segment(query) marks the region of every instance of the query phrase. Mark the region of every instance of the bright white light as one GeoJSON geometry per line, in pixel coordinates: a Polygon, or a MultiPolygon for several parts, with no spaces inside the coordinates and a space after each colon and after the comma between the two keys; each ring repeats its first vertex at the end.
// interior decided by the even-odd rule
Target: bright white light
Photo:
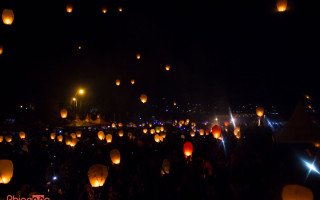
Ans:
{"type": "Polygon", "coordinates": [[[318,170],[314,164],[315,163],[309,163],[305,161],[304,160],[305,165],[309,168],[310,172],[312,171],[317,173],[320,174],[319,170],[318,170]]]}
{"type": "Polygon", "coordinates": [[[52,180],[53,178],[53,180],[57,180],[57,176],[53,176],[52,180]]]}

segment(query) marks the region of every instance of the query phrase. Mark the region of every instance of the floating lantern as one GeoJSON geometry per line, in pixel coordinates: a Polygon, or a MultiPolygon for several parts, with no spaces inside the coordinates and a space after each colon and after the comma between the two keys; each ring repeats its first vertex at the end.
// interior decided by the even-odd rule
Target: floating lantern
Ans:
{"type": "Polygon", "coordinates": [[[101,8],[101,12],[104,14],[108,13],[107,12],[107,8],[108,7],[104,6],[101,8]]]}
{"type": "Polygon", "coordinates": [[[107,143],[111,143],[112,141],[112,135],[111,134],[107,134],[106,137],[106,139],[107,143]]]}
{"type": "Polygon", "coordinates": [[[26,137],[26,133],[22,131],[18,133],[20,134],[19,135],[20,139],[25,139],[26,137]]]}
{"type": "Polygon", "coordinates": [[[71,133],[70,136],[73,140],[74,139],[77,137],[75,133],[71,133]]]}
{"type": "Polygon", "coordinates": [[[173,102],[173,105],[176,106],[178,104],[175,102],[173,102]]]}
{"type": "Polygon", "coordinates": [[[81,138],[82,134],[83,133],[79,130],[77,131],[76,132],[76,137],[81,138]]]}
{"type": "Polygon", "coordinates": [[[205,132],[204,129],[200,129],[199,131],[199,135],[203,136],[205,132]]]}
{"type": "Polygon", "coordinates": [[[71,138],[69,137],[68,137],[65,139],[65,143],[68,147],[71,143],[71,138]]]}
{"type": "Polygon", "coordinates": [[[195,133],[192,129],[192,131],[190,131],[190,135],[191,137],[195,137],[195,133]]]}
{"type": "Polygon", "coordinates": [[[185,142],[183,146],[183,148],[184,154],[186,158],[188,157],[192,157],[193,150],[193,146],[191,142],[185,142]]]}
{"type": "Polygon", "coordinates": [[[0,45],[0,55],[4,54],[3,53],[3,47],[4,46],[0,45]]]}
{"type": "Polygon", "coordinates": [[[54,132],[50,134],[50,139],[53,140],[55,139],[56,135],[54,132]]]}
{"type": "Polygon", "coordinates": [[[170,163],[168,159],[164,159],[162,164],[161,175],[169,174],[170,172],[170,163]]]}
{"type": "Polygon", "coordinates": [[[13,10],[9,9],[4,9],[2,13],[2,19],[4,24],[7,25],[12,25],[12,24],[14,20],[14,14],[13,10]]]}
{"type": "Polygon", "coordinates": [[[167,133],[163,132],[161,133],[160,134],[161,139],[162,138],[166,138],[166,134],[167,133]]]}
{"type": "Polygon", "coordinates": [[[116,79],[115,84],[116,82],[117,87],[118,85],[119,87],[121,82],[120,79],[116,79]]]}
{"type": "Polygon", "coordinates": [[[114,128],[116,128],[116,124],[114,123],[112,123],[111,127],[114,128]]]}
{"type": "Polygon", "coordinates": [[[165,65],[165,70],[168,71],[170,71],[171,66],[168,64],[165,65]]]}
{"type": "Polygon", "coordinates": [[[114,149],[110,151],[110,157],[113,164],[118,164],[116,165],[120,164],[120,162],[121,158],[120,153],[118,149],[114,149]]]}
{"type": "Polygon", "coordinates": [[[97,133],[99,140],[104,140],[105,139],[105,135],[103,131],[100,131],[97,133]]]}
{"type": "Polygon", "coordinates": [[[160,133],[161,131],[159,126],[156,126],[155,129],[156,133],[160,133]]]}
{"type": "Polygon", "coordinates": [[[141,54],[137,53],[136,55],[136,59],[139,60],[141,59],[141,54]]]}
{"type": "Polygon", "coordinates": [[[147,95],[143,94],[141,94],[140,99],[142,103],[146,103],[147,101],[147,95]]]}
{"type": "Polygon", "coordinates": [[[68,13],[72,13],[73,11],[73,4],[69,3],[66,5],[66,12],[68,13]]]}
{"type": "Polygon", "coordinates": [[[67,118],[68,111],[66,110],[68,109],[61,109],[60,112],[61,118],[65,119],[66,118],[67,118]]]}
{"type": "Polygon", "coordinates": [[[303,186],[297,185],[287,185],[283,187],[282,192],[282,200],[312,200],[314,199],[313,192],[308,188],[303,186]]]}
{"type": "Polygon", "coordinates": [[[123,125],[120,121],[120,123],[118,123],[118,127],[121,128],[123,127],[123,125]]]}
{"type": "Polygon", "coordinates": [[[124,133],[124,131],[123,130],[119,130],[118,135],[120,136],[118,137],[123,137],[124,133]]]}
{"type": "Polygon", "coordinates": [[[158,143],[160,142],[160,136],[157,134],[155,134],[154,137],[155,142],[158,143]]]}
{"type": "Polygon", "coordinates": [[[161,126],[160,129],[161,132],[164,132],[165,129],[164,126],[161,126]]]}
{"type": "Polygon", "coordinates": [[[78,141],[77,138],[72,138],[69,145],[72,147],[75,147],[78,141]]]}
{"type": "Polygon", "coordinates": [[[224,121],[224,126],[227,127],[228,127],[230,123],[228,121],[224,121]]]}
{"type": "Polygon", "coordinates": [[[215,124],[212,128],[212,133],[214,138],[216,139],[220,138],[221,134],[221,130],[220,126],[216,125],[215,124]]]}
{"type": "Polygon", "coordinates": [[[121,13],[123,12],[123,8],[122,7],[118,7],[118,12],[121,13]]]}
{"type": "Polygon", "coordinates": [[[57,138],[58,142],[62,142],[63,141],[63,137],[64,136],[61,135],[57,136],[57,138]]]}
{"type": "Polygon", "coordinates": [[[258,117],[262,117],[264,114],[264,108],[262,107],[257,107],[256,110],[256,114],[258,117]]]}
{"type": "Polygon", "coordinates": [[[155,134],[155,129],[151,129],[150,132],[150,134],[155,134]]]}
{"type": "Polygon", "coordinates": [[[241,136],[240,131],[240,127],[236,127],[234,130],[234,134],[237,139],[239,139],[241,136]]]}
{"type": "Polygon", "coordinates": [[[90,167],[88,171],[88,178],[92,187],[99,187],[103,186],[108,176],[108,170],[107,166],[99,164],[95,164],[90,167]]]}
{"type": "Polygon", "coordinates": [[[148,133],[148,129],[146,128],[144,128],[143,131],[144,134],[147,134],[148,133]]]}
{"type": "Polygon", "coordinates": [[[134,79],[130,79],[132,80],[130,81],[133,86],[135,84],[135,80],[134,79]]]}
{"type": "Polygon", "coordinates": [[[150,122],[149,127],[151,128],[153,126],[150,122]]]}
{"type": "Polygon", "coordinates": [[[287,0],[278,0],[277,3],[277,11],[280,12],[285,12],[287,10],[287,6],[288,4],[287,0]]]}
{"type": "Polygon", "coordinates": [[[3,142],[3,138],[4,139],[2,135],[0,135],[0,143],[3,142]]]}
{"type": "Polygon", "coordinates": [[[9,143],[12,141],[12,136],[8,135],[5,137],[6,142],[9,143]]]}
{"type": "Polygon", "coordinates": [[[1,161],[0,159],[0,184],[8,184],[13,176],[13,173],[14,169],[13,164],[11,160],[2,159],[1,161]]]}

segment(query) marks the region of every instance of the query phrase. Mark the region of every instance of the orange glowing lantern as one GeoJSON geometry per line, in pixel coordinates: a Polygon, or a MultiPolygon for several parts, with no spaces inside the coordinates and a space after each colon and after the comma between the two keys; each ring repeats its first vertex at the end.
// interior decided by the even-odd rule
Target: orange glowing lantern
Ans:
{"type": "Polygon", "coordinates": [[[68,109],[61,109],[60,112],[61,118],[65,119],[66,118],[67,118],[68,111],[66,110],[68,109]]]}
{"type": "Polygon", "coordinates": [[[136,59],[139,60],[141,59],[141,54],[137,53],[136,55],[136,59]]]}
{"type": "Polygon", "coordinates": [[[144,128],[143,131],[144,134],[147,134],[148,133],[148,129],[146,128],[144,128]]]}
{"type": "Polygon", "coordinates": [[[18,133],[20,134],[19,135],[20,139],[25,139],[26,137],[26,133],[22,131],[18,133]]]}
{"type": "Polygon", "coordinates": [[[205,132],[203,131],[205,130],[201,129],[199,131],[199,135],[203,136],[205,132]]]}
{"type": "Polygon", "coordinates": [[[54,132],[50,134],[50,139],[53,140],[55,139],[56,135],[54,132]]]}
{"type": "Polygon", "coordinates": [[[121,81],[119,80],[121,79],[116,79],[116,82],[115,82],[117,86],[120,86],[121,81]]]}
{"type": "Polygon", "coordinates": [[[77,137],[75,133],[71,133],[70,136],[73,140],[74,139],[77,137]]]}
{"type": "Polygon", "coordinates": [[[58,142],[63,142],[63,136],[62,135],[58,135],[57,138],[58,142]]]}
{"type": "Polygon", "coordinates": [[[13,176],[14,168],[13,164],[11,160],[2,159],[1,161],[0,159],[0,184],[8,184],[13,176]]]}
{"type": "Polygon", "coordinates": [[[123,130],[119,130],[118,135],[120,136],[118,137],[123,137],[124,133],[124,131],[123,130]]]}
{"type": "Polygon", "coordinates": [[[155,134],[155,129],[151,129],[150,132],[150,134],[155,134]]]}
{"type": "Polygon", "coordinates": [[[75,147],[78,141],[77,138],[72,138],[69,145],[72,147],[75,147]]]}
{"type": "Polygon", "coordinates": [[[66,5],[66,12],[68,13],[72,13],[73,11],[73,4],[69,3],[66,5]]]}
{"type": "Polygon", "coordinates": [[[132,80],[130,81],[133,86],[135,84],[135,80],[134,79],[130,79],[132,80]]]}
{"type": "Polygon", "coordinates": [[[123,12],[123,8],[122,7],[118,7],[118,12],[121,13],[123,12]]]}
{"type": "Polygon", "coordinates": [[[191,130],[193,131],[190,131],[190,135],[191,137],[195,137],[195,131],[191,130]]]}
{"type": "Polygon", "coordinates": [[[101,12],[104,14],[108,13],[106,12],[108,11],[106,6],[104,6],[101,8],[101,12]]]}
{"type": "Polygon", "coordinates": [[[118,123],[118,127],[121,128],[123,127],[123,125],[120,121],[120,123],[118,123]]]}
{"type": "Polygon", "coordinates": [[[0,45],[0,55],[4,54],[3,53],[3,47],[4,46],[0,45]]]}
{"type": "Polygon", "coordinates": [[[160,133],[160,137],[164,139],[165,137],[166,139],[166,134],[167,133],[164,132],[160,133]]]}
{"type": "Polygon", "coordinates": [[[12,136],[8,135],[5,137],[5,141],[8,143],[10,143],[12,140],[12,136]]]}
{"type": "Polygon", "coordinates": [[[146,103],[147,101],[147,95],[143,94],[141,94],[140,99],[142,103],[146,103]]]}
{"type": "Polygon", "coordinates": [[[116,128],[116,124],[114,123],[112,123],[111,127],[114,128],[116,128]]]}
{"type": "Polygon", "coordinates": [[[120,164],[121,159],[120,152],[118,149],[113,149],[112,151],[111,149],[110,156],[112,163],[117,165],[120,164]]]}
{"type": "Polygon", "coordinates": [[[108,176],[108,170],[107,166],[99,164],[95,164],[90,167],[88,171],[88,178],[92,187],[99,187],[103,186],[108,176]]]}
{"type": "Polygon", "coordinates": [[[285,200],[313,200],[314,198],[313,192],[308,188],[300,185],[287,185],[283,187],[282,192],[282,199],[285,200]]]}
{"type": "Polygon", "coordinates": [[[82,134],[83,133],[79,130],[77,131],[76,132],[76,137],[81,138],[82,134]]]}
{"type": "Polygon", "coordinates": [[[105,139],[105,135],[103,131],[100,131],[97,133],[99,140],[104,140],[105,139]]]}
{"type": "Polygon", "coordinates": [[[241,136],[240,131],[240,127],[236,127],[234,130],[234,134],[237,139],[239,139],[241,136]]]}
{"type": "Polygon", "coordinates": [[[228,127],[230,123],[228,121],[224,121],[224,126],[227,127],[228,127]]]}
{"type": "Polygon", "coordinates": [[[169,64],[166,64],[165,66],[165,70],[168,71],[170,71],[171,67],[169,64]]]}
{"type": "Polygon", "coordinates": [[[183,148],[184,154],[186,158],[188,157],[192,157],[193,150],[193,146],[191,142],[185,142],[183,146],[183,148]]]}
{"type": "Polygon", "coordinates": [[[157,134],[155,134],[154,137],[155,142],[158,143],[160,142],[160,136],[157,134]]]}
{"type": "Polygon", "coordinates": [[[256,114],[258,117],[262,117],[264,114],[264,108],[262,107],[257,107],[256,110],[256,114]]]}
{"type": "Polygon", "coordinates": [[[111,134],[107,134],[106,137],[106,139],[107,143],[111,143],[112,141],[112,135],[111,134]]]}
{"type": "Polygon", "coordinates": [[[169,174],[170,170],[170,163],[168,159],[164,159],[162,165],[161,174],[162,176],[166,174],[169,174]]]}
{"type": "Polygon", "coordinates": [[[4,9],[2,13],[2,19],[4,24],[7,25],[12,25],[12,24],[14,20],[14,14],[13,10],[9,9],[4,9]]]}
{"type": "Polygon", "coordinates": [[[221,130],[220,126],[216,125],[215,124],[212,128],[212,133],[214,138],[217,139],[221,137],[221,130]]]}
{"type": "Polygon", "coordinates": [[[288,4],[287,0],[278,0],[277,3],[277,11],[280,12],[285,12],[287,10],[287,6],[288,4]]]}
{"type": "Polygon", "coordinates": [[[65,144],[68,146],[70,146],[71,142],[71,138],[70,137],[66,137],[68,138],[65,138],[65,144]]]}
{"type": "Polygon", "coordinates": [[[0,143],[3,142],[3,138],[4,139],[2,135],[0,135],[0,143]]]}

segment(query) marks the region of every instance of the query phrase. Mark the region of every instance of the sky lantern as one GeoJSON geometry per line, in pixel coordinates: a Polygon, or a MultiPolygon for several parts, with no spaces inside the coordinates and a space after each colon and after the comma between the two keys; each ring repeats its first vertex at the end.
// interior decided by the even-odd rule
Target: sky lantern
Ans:
{"type": "Polygon", "coordinates": [[[123,12],[123,8],[122,7],[118,7],[118,12],[121,13],[123,12]]]}
{"type": "Polygon", "coordinates": [[[107,143],[111,143],[112,141],[112,134],[108,134],[107,133],[106,138],[107,143]]]}
{"type": "Polygon", "coordinates": [[[168,159],[164,159],[162,165],[161,174],[162,176],[168,174],[169,174],[170,170],[170,163],[168,159]]]}
{"type": "Polygon", "coordinates": [[[71,133],[70,136],[72,139],[76,138],[77,137],[75,133],[71,133]]]}
{"type": "Polygon", "coordinates": [[[158,143],[160,142],[160,136],[157,134],[155,134],[154,137],[155,142],[158,143]]]}
{"type": "Polygon", "coordinates": [[[64,136],[61,135],[57,136],[57,138],[58,142],[62,142],[63,141],[63,137],[64,136]]]}
{"type": "Polygon", "coordinates": [[[164,126],[161,126],[160,129],[161,132],[164,132],[165,129],[164,126]]]}
{"type": "Polygon", "coordinates": [[[151,129],[150,132],[150,134],[155,134],[156,130],[155,132],[155,129],[151,129]]]}
{"type": "Polygon", "coordinates": [[[239,139],[241,136],[240,131],[240,127],[236,127],[234,130],[234,134],[237,139],[239,139]]]}
{"type": "Polygon", "coordinates": [[[160,134],[161,139],[162,138],[166,138],[166,134],[167,133],[163,132],[161,133],[160,134]]]}
{"type": "Polygon", "coordinates": [[[68,144],[72,147],[75,147],[78,141],[78,139],[76,138],[72,138],[70,144],[68,144]]]}
{"type": "Polygon", "coordinates": [[[230,121],[224,121],[224,126],[227,127],[228,127],[230,123],[228,122],[230,121]]]}
{"type": "Polygon", "coordinates": [[[288,4],[287,0],[278,0],[276,6],[277,4],[277,11],[280,12],[285,12],[287,10],[287,6],[288,4]]]}
{"type": "Polygon", "coordinates": [[[158,126],[156,126],[155,129],[156,133],[160,133],[161,132],[161,128],[158,126]]]}
{"type": "Polygon", "coordinates": [[[133,79],[132,78],[130,82],[132,86],[133,85],[135,84],[135,80],[133,79]]]}
{"type": "Polygon", "coordinates": [[[12,25],[12,24],[14,20],[14,14],[13,10],[9,9],[4,9],[2,12],[2,19],[4,24],[7,25],[12,25]]]}
{"type": "Polygon", "coordinates": [[[68,138],[65,138],[65,144],[68,146],[70,146],[71,142],[71,138],[70,137],[66,137],[68,138]]]}
{"type": "Polygon", "coordinates": [[[56,135],[53,131],[50,135],[50,139],[53,140],[55,139],[56,135]]]}
{"type": "Polygon", "coordinates": [[[14,167],[12,162],[11,160],[3,159],[1,160],[0,161],[0,184],[8,184],[13,176],[14,167]]]}
{"type": "Polygon", "coordinates": [[[108,170],[107,166],[100,164],[95,164],[90,167],[88,171],[88,178],[90,183],[92,187],[99,187],[103,186],[108,176],[108,170]]]}
{"type": "Polygon", "coordinates": [[[165,70],[168,71],[170,71],[171,67],[169,64],[166,64],[165,66],[165,70]]]}
{"type": "Polygon", "coordinates": [[[257,107],[256,110],[256,114],[258,117],[258,126],[260,126],[261,122],[261,117],[263,117],[264,113],[264,108],[262,107],[257,107]]]}
{"type": "Polygon", "coordinates": [[[100,131],[97,133],[99,140],[104,140],[105,139],[105,135],[103,131],[100,131]]]}
{"type": "Polygon", "coordinates": [[[120,79],[116,79],[115,84],[116,82],[117,87],[118,85],[119,87],[121,82],[120,79]]]}
{"type": "Polygon", "coordinates": [[[121,159],[120,152],[118,149],[114,149],[110,151],[110,156],[112,163],[117,165],[120,164],[121,159]]]}
{"type": "Polygon", "coordinates": [[[106,14],[107,12],[108,11],[106,6],[102,6],[101,11],[103,14],[106,14]]]}
{"type": "Polygon", "coordinates": [[[121,123],[118,123],[118,127],[121,128],[123,127],[123,123],[119,122],[121,123]]]}
{"type": "Polygon", "coordinates": [[[151,122],[149,125],[150,128],[153,126],[151,122]]]}
{"type": "Polygon", "coordinates": [[[200,129],[199,131],[199,135],[203,136],[205,132],[204,133],[204,129],[200,129]]]}
{"type": "Polygon", "coordinates": [[[144,128],[143,131],[144,134],[147,134],[148,133],[148,129],[146,128],[144,128]]]}
{"type": "Polygon", "coordinates": [[[136,54],[136,59],[139,60],[141,59],[141,54],[139,53],[136,54]]]}
{"type": "Polygon", "coordinates": [[[146,103],[147,101],[147,95],[143,94],[141,94],[140,99],[142,103],[146,103]]]}
{"type": "Polygon", "coordinates": [[[73,11],[73,4],[69,3],[66,5],[66,12],[68,13],[72,13],[73,11]]]}
{"type": "Polygon", "coordinates": [[[297,185],[287,185],[283,187],[282,192],[282,200],[313,200],[314,198],[313,192],[308,188],[303,186],[297,185]]]}
{"type": "Polygon", "coordinates": [[[12,136],[8,135],[5,137],[6,142],[9,143],[12,141],[12,136]]]}
{"type": "Polygon", "coordinates": [[[190,136],[193,137],[195,137],[195,131],[191,130],[190,132],[190,136]]]}
{"type": "Polygon", "coordinates": [[[3,47],[4,46],[0,45],[0,55],[4,54],[3,53],[3,47]]]}
{"type": "Polygon", "coordinates": [[[60,112],[61,118],[65,119],[66,118],[67,118],[68,111],[66,110],[68,109],[61,109],[60,112]]]}
{"type": "Polygon", "coordinates": [[[114,123],[112,123],[111,126],[112,128],[116,128],[116,124],[114,123]]]}
{"type": "Polygon", "coordinates": [[[118,137],[123,137],[124,133],[124,131],[123,130],[119,130],[118,135],[120,136],[118,137]]]}
{"type": "Polygon", "coordinates": [[[183,148],[184,154],[186,158],[188,157],[192,157],[193,150],[193,146],[191,142],[187,141],[189,142],[185,142],[183,146],[183,148]]]}
{"type": "Polygon", "coordinates": [[[82,134],[83,133],[79,130],[77,131],[76,132],[76,136],[77,138],[81,138],[82,134]]]}
{"type": "Polygon", "coordinates": [[[2,135],[0,135],[0,143],[3,142],[3,138],[4,139],[2,135]]]}
{"type": "Polygon", "coordinates": [[[22,131],[18,133],[20,134],[19,135],[20,139],[25,139],[26,137],[26,133],[22,131]]]}
{"type": "Polygon", "coordinates": [[[214,138],[217,139],[221,137],[221,129],[219,125],[214,125],[212,128],[212,133],[214,138]]]}
{"type": "Polygon", "coordinates": [[[175,106],[178,104],[174,101],[173,104],[175,106]]]}

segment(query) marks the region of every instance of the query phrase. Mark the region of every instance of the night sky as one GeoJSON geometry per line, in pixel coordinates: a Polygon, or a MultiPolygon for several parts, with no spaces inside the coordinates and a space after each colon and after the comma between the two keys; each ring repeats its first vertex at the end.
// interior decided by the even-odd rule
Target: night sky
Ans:
{"type": "Polygon", "coordinates": [[[0,42],[4,47],[4,54],[0,56],[2,103],[2,109],[10,108],[23,103],[34,103],[40,108],[56,108],[68,102],[80,85],[88,90],[87,101],[94,105],[114,106],[121,96],[118,106],[127,102],[139,102],[140,93],[147,93],[151,103],[162,97],[180,102],[240,104],[248,103],[284,105],[295,104],[298,96],[307,91],[317,97],[319,89],[318,77],[320,36],[319,25],[320,14],[314,1],[289,1],[289,10],[284,13],[276,13],[276,1],[202,0],[193,1],[149,0],[118,1],[86,0],[73,1],[74,9],[72,14],[65,13],[67,1],[48,0],[44,1],[0,0],[0,9],[13,8],[15,15],[13,26],[0,25],[0,42]],[[168,63],[173,67],[169,73],[165,71],[163,66],[168,63]],[[109,11],[102,15],[101,5],[106,5],[109,11]],[[120,88],[115,86],[116,77],[122,80],[120,88]],[[131,77],[137,81],[135,87],[129,84],[131,77]],[[140,61],[135,58],[136,52],[141,54],[140,61]],[[116,12],[119,6],[123,7],[123,13],[116,12]]]}

